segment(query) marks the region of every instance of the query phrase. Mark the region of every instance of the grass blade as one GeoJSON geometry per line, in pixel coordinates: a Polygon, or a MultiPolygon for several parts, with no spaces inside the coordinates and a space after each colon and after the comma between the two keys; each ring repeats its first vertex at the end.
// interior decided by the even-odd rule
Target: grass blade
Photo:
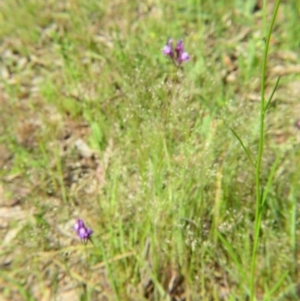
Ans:
{"type": "Polygon", "coordinates": [[[283,273],[279,279],[275,284],[272,289],[268,292],[266,298],[265,296],[263,300],[269,300],[270,298],[276,291],[281,285],[283,281],[284,281],[288,274],[288,271],[284,272],[286,273],[283,273]]]}
{"type": "Polygon", "coordinates": [[[237,138],[241,145],[246,155],[254,168],[256,167],[256,165],[253,160],[249,151],[246,146],[245,146],[243,142],[236,132],[231,128],[229,128],[236,138],[237,138]]]}
{"type": "Polygon", "coordinates": [[[239,273],[242,278],[240,279],[246,279],[248,283],[248,279],[246,277],[246,272],[245,274],[241,264],[240,263],[232,247],[228,241],[218,232],[217,231],[217,235],[218,237],[221,241],[223,245],[227,250],[231,258],[235,264],[238,269],[239,273]]]}
{"type": "Polygon", "coordinates": [[[265,107],[265,112],[266,112],[270,104],[277,89],[280,81],[281,77],[278,77],[278,78],[274,87],[273,88],[272,92],[265,107]]]}
{"type": "Polygon", "coordinates": [[[268,179],[267,184],[263,192],[262,200],[261,202],[261,206],[263,207],[266,200],[268,194],[270,190],[274,176],[276,170],[280,161],[281,161],[282,155],[278,155],[276,159],[273,164],[270,172],[269,175],[268,179]]]}

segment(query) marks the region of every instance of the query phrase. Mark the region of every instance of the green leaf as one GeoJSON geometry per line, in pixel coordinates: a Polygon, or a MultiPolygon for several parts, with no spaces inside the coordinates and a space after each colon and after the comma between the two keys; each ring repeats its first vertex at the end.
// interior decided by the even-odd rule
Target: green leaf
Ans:
{"type": "Polygon", "coordinates": [[[273,88],[272,92],[265,107],[264,112],[266,112],[270,104],[277,89],[279,84],[280,78],[279,76],[274,87],[273,88]]]}
{"type": "Polygon", "coordinates": [[[244,144],[243,142],[236,132],[231,128],[229,128],[236,138],[237,138],[246,154],[249,160],[254,168],[256,167],[256,165],[253,160],[251,156],[250,152],[244,144]]]}

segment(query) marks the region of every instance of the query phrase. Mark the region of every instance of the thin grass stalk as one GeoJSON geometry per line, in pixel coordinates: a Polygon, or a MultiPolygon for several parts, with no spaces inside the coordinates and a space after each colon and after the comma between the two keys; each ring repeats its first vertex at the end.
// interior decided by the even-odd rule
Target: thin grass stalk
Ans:
{"type": "MultiPolygon", "coordinates": [[[[281,1],[277,0],[275,6],[273,13],[271,23],[267,35],[265,42],[265,47],[264,51],[262,68],[261,79],[261,96],[260,119],[260,127],[259,144],[256,165],[255,179],[256,185],[256,201],[255,224],[254,239],[252,252],[251,265],[251,280],[250,297],[250,301],[255,301],[255,277],[256,259],[259,240],[260,229],[262,220],[262,202],[261,179],[260,180],[261,172],[261,165],[263,153],[264,143],[264,130],[266,109],[265,104],[265,90],[266,70],[267,62],[270,40],[278,9],[281,1]]],[[[266,0],[264,0],[264,22],[266,22],[266,0]]]]}

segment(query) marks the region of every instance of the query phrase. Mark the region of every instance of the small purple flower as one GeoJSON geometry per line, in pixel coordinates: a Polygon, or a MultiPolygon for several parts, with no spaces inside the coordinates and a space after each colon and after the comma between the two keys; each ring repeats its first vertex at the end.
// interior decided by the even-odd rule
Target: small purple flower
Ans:
{"type": "Polygon", "coordinates": [[[172,48],[172,44],[173,40],[170,38],[167,43],[167,45],[163,48],[163,52],[165,55],[169,55],[172,59],[174,55],[172,48]]]}
{"type": "Polygon", "coordinates": [[[180,66],[182,63],[183,62],[190,60],[188,59],[190,58],[188,53],[184,51],[184,45],[182,40],[180,40],[178,41],[174,51],[173,50],[173,40],[170,38],[167,43],[167,44],[163,49],[163,54],[170,56],[173,62],[176,66],[180,66]]]}
{"type": "Polygon", "coordinates": [[[84,222],[80,219],[78,219],[76,224],[75,224],[73,229],[77,232],[81,229],[79,228],[84,228],[85,227],[84,222]]]}
{"type": "Polygon", "coordinates": [[[77,233],[79,237],[83,240],[88,240],[93,232],[92,230],[88,228],[83,227],[79,229],[77,233]]]}
{"type": "Polygon", "coordinates": [[[86,227],[84,223],[81,219],[78,219],[76,223],[73,228],[77,233],[77,234],[81,240],[82,241],[85,243],[89,240],[91,239],[91,234],[92,236],[93,230],[91,229],[86,227]]]}
{"type": "Polygon", "coordinates": [[[179,63],[181,63],[185,61],[188,61],[189,60],[189,56],[187,52],[184,51],[184,47],[183,42],[182,40],[179,40],[175,49],[176,55],[176,57],[179,63]]]}

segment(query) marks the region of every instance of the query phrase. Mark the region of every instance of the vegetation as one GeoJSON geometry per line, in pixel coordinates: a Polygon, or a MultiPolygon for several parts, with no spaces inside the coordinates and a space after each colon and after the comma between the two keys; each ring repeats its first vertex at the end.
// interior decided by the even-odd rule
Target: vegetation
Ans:
{"type": "Polygon", "coordinates": [[[298,0],[280,1],[229,0],[225,1],[191,0],[184,1],[146,0],[142,2],[128,1],[69,0],[65,1],[9,0],[0,3],[0,223],[0,300],[196,300],[299,300],[300,223],[299,189],[300,167],[300,55],[300,7],[298,0]],[[172,36],[175,47],[178,40],[182,39],[185,51],[171,61],[169,49],[164,48],[172,36]]]}

